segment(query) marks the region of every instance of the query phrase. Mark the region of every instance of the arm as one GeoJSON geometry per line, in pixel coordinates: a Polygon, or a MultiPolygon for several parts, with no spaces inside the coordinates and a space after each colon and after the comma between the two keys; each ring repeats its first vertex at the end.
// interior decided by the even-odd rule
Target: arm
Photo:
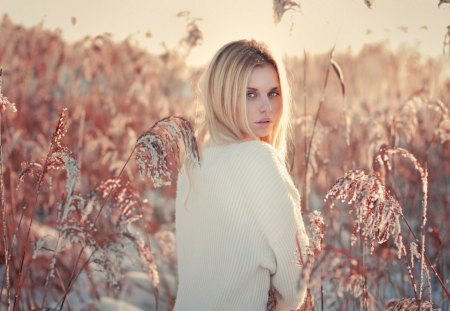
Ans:
{"type": "Polygon", "coordinates": [[[305,248],[308,244],[308,239],[306,235],[302,218],[300,212],[300,197],[283,163],[271,146],[264,143],[254,142],[251,146],[251,152],[245,152],[242,159],[246,167],[246,182],[253,186],[249,190],[250,205],[254,208],[256,220],[274,255],[276,262],[276,271],[271,275],[272,285],[279,294],[279,302],[288,308],[295,309],[302,303],[306,292],[306,287],[301,276],[301,268],[298,264],[297,243],[297,234],[303,255],[305,248]],[[247,159],[247,153],[251,158],[247,159]]]}

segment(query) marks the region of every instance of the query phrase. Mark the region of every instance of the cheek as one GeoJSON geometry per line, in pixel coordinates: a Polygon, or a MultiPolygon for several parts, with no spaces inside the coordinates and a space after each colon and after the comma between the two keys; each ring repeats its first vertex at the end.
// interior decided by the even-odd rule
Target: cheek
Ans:
{"type": "Polygon", "coordinates": [[[256,107],[255,103],[251,102],[249,103],[247,103],[246,108],[247,118],[251,118],[255,113],[256,109],[255,107],[256,107]]]}
{"type": "Polygon", "coordinates": [[[282,108],[282,101],[280,97],[279,100],[278,98],[274,104],[274,107],[275,115],[279,116],[281,114],[282,108]]]}

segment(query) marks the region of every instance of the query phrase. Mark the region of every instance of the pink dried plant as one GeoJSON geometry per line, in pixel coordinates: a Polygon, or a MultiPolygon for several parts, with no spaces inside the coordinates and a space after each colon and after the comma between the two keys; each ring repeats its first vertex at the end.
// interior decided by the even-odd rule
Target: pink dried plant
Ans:
{"type": "Polygon", "coordinates": [[[158,187],[170,185],[173,179],[172,172],[180,167],[182,162],[181,150],[184,150],[187,159],[196,165],[200,165],[200,160],[194,131],[189,121],[182,117],[176,116],[171,116],[160,120],[153,125],[150,129],[139,137],[136,143],[136,161],[141,175],[150,177],[155,187],[158,187]]]}
{"type": "Polygon", "coordinates": [[[2,92],[2,70],[0,67],[0,105],[1,107],[0,112],[1,116],[0,133],[0,188],[1,201],[2,223],[2,231],[3,237],[2,242],[4,247],[5,263],[5,284],[7,292],[6,294],[7,298],[7,304],[6,308],[9,311],[11,302],[11,296],[10,273],[10,263],[11,255],[9,251],[10,249],[10,242],[8,241],[7,214],[5,202],[5,198],[3,176],[3,140],[2,129],[4,121],[3,118],[3,112],[8,108],[15,112],[17,111],[15,104],[10,102],[7,97],[4,96],[2,92]]]}
{"type": "Polygon", "coordinates": [[[386,188],[378,172],[371,171],[353,170],[346,173],[344,177],[339,179],[327,193],[325,201],[331,201],[330,208],[334,206],[334,200],[340,200],[351,205],[350,214],[355,214],[355,223],[352,233],[352,244],[356,241],[358,233],[370,246],[370,252],[372,253],[376,244],[385,243],[392,236],[398,251],[398,259],[402,256],[407,267],[410,280],[415,296],[415,300],[417,304],[423,303],[423,287],[426,276],[429,292],[429,300],[432,296],[429,273],[426,262],[434,272],[444,291],[448,296],[448,291],[436,271],[427,258],[425,250],[425,233],[427,217],[428,173],[411,153],[404,149],[382,147],[376,159],[377,163],[391,170],[390,156],[398,154],[412,162],[415,168],[419,173],[422,186],[422,209],[421,242],[417,239],[403,214],[401,206],[386,188]],[[400,219],[403,219],[415,239],[414,246],[410,249],[411,257],[408,261],[407,250],[404,244],[400,219]],[[413,271],[415,257],[420,261],[420,278],[417,286],[413,271]]]}
{"type": "Polygon", "coordinates": [[[275,23],[279,23],[281,20],[283,16],[286,11],[291,10],[300,9],[300,1],[290,0],[273,0],[273,9],[272,7],[273,13],[273,18],[275,23]]]}
{"type": "Polygon", "coordinates": [[[389,301],[386,305],[384,310],[389,311],[420,311],[418,310],[427,311],[438,311],[442,310],[442,309],[436,306],[430,301],[423,301],[419,306],[414,298],[404,298],[402,299],[394,299],[389,301]]]}
{"type": "MultiPolygon", "coordinates": [[[[71,193],[75,185],[75,181],[78,176],[76,172],[77,170],[77,164],[73,165],[74,161],[70,155],[67,147],[63,146],[62,139],[67,132],[66,125],[66,114],[67,110],[65,107],[60,115],[56,128],[52,136],[50,147],[40,173],[36,184],[34,202],[32,206],[31,217],[30,222],[28,226],[27,233],[23,242],[27,244],[29,240],[34,218],[34,211],[36,207],[41,185],[48,171],[54,169],[62,169],[66,167],[66,161],[67,163],[67,175],[68,179],[67,186],[67,191],[71,193]]],[[[21,258],[20,265],[18,270],[16,286],[16,294],[14,298],[14,306],[18,304],[18,301],[22,287],[23,277],[27,272],[30,266],[24,266],[26,257],[28,253],[25,247],[21,258]]],[[[34,169],[41,166],[34,163],[31,163],[26,166],[21,174],[19,174],[19,182],[23,180],[24,174],[29,173],[34,174],[34,169]]],[[[22,209],[18,227],[20,227],[26,209],[22,209]]],[[[53,274],[53,268],[55,259],[52,259],[50,265],[51,276],[53,274]]],[[[66,198],[70,200],[70,195],[66,198]]]]}
{"type": "Polygon", "coordinates": [[[334,200],[339,200],[351,204],[350,214],[355,214],[355,224],[352,232],[351,243],[355,243],[360,232],[366,241],[370,243],[370,249],[372,254],[375,244],[381,244],[385,242],[392,236],[398,249],[398,256],[400,258],[405,249],[401,232],[400,218],[402,214],[402,210],[400,205],[386,189],[382,181],[377,173],[360,170],[352,170],[346,173],[344,177],[339,179],[327,193],[325,199],[327,201],[331,201],[330,208],[334,207],[334,200]]]}
{"type": "MultiPolygon", "coordinates": [[[[126,247],[133,246],[143,263],[143,269],[148,272],[154,286],[158,286],[159,278],[154,257],[149,245],[143,241],[142,236],[130,230],[130,225],[143,218],[142,203],[138,196],[129,183],[123,183],[119,178],[109,179],[103,182],[85,197],[74,193],[75,187],[80,173],[78,163],[70,154],[69,149],[62,144],[62,139],[67,131],[66,126],[65,108],[60,116],[56,129],[52,137],[50,150],[47,154],[44,166],[33,163],[28,164],[19,176],[19,180],[23,180],[26,174],[38,174],[36,197],[39,193],[40,186],[48,172],[55,169],[65,169],[67,177],[65,184],[66,190],[63,201],[57,207],[56,226],[58,233],[56,244],[52,249],[47,248],[46,237],[36,241],[33,257],[34,260],[44,251],[51,251],[48,271],[44,285],[44,293],[40,307],[45,307],[49,283],[55,276],[57,261],[65,248],[78,244],[81,248],[67,285],[64,289],[64,296],[58,304],[62,309],[67,296],[75,281],[83,269],[88,269],[88,263],[94,263],[104,272],[110,285],[117,286],[122,276],[121,264],[127,253],[126,247]],[[84,253],[88,256],[80,269],[78,264],[84,253]]],[[[32,225],[32,221],[29,226],[29,231],[32,225]]],[[[16,301],[20,295],[16,295],[16,301]]]]}
{"type": "Polygon", "coordinates": [[[1,67],[0,69],[0,108],[1,112],[5,111],[5,110],[9,109],[14,112],[17,112],[17,109],[15,103],[10,102],[8,98],[2,93],[2,75],[3,71],[1,67]]]}

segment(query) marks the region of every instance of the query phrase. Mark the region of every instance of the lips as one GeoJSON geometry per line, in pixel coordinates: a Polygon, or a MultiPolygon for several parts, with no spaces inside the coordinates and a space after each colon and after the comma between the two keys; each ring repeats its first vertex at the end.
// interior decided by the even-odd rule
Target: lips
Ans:
{"type": "Polygon", "coordinates": [[[270,118],[264,118],[260,120],[254,123],[261,124],[268,124],[272,122],[270,118]]]}

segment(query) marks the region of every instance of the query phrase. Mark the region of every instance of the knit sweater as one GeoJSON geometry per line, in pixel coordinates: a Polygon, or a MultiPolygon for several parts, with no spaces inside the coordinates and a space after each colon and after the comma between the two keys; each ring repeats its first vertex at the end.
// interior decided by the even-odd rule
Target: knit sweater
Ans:
{"type": "Polygon", "coordinates": [[[305,285],[301,277],[301,269],[298,264],[297,235],[302,248],[308,244],[308,240],[299,210],[299,195],[282,160],[276,150],[269,144],[258,141],[247,141],[220,146],[215,145],[204,150],[202,157],[201,167],[192,169],[188,175],[184,169],[179,173],[176,202],[176,229],[179,283],[174,311],[265,311],[268,298],[268,292],[271,285],[280,293],[279,305],[294,309],[300,305],[305,295],[305,285]]]}

